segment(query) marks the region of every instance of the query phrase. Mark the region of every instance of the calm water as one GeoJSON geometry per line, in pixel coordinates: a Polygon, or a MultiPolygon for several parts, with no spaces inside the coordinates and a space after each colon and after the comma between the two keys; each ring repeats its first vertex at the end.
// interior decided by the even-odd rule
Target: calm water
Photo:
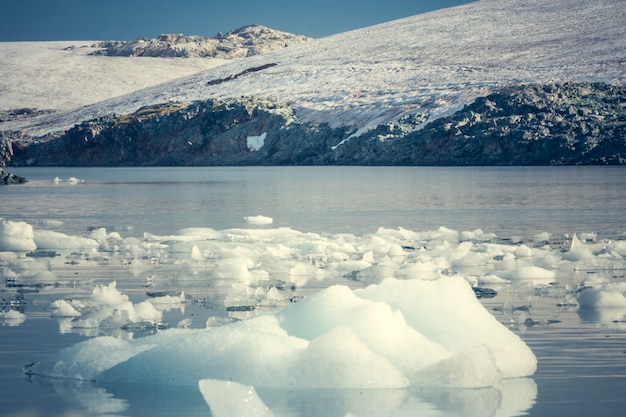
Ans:
{"type": "MultiPolygon", "coordinates": [[[[597,232],[600,239],[626,236],[626,169],[618,167],[443,168],[257,167],[253,168],[48,168],[7,170],[30,180],[25,186],[0,187],[0,218],[19,221],[73,235],[87,235],[89,228],[104,226],[125,236],[142,236],[144,232],[167,235],[188,227],[210,227],[218,230],[246,226],[243,216],[265,215],[274,218],[273,227],[288,227],[305,232],[367,234],[381,227],[429,230],[443,226],[457,230],[482,229],[503,238],[529,239],[541,232],[549,232],[554,240],[576,233],[597,232]],[[85,181],[75,185],[64,181],[72,177],[85,181]],[[62,180],[59,184],[51,182],[56,176],[62,180]]],[[[361,415],[499,415],[501,408],[514,409],[516,400],[525,405],[519,410],[535,416],[620,416],[626,407],[626,311],[593,314],[560,307],[550,294],[499,292],[497,297],[483,302],[494,315],[529,343],[539,360],[538,372],[521,388],[509,388],[507,397],[492,399],[493,393],[438,392],[400,398],[398,393],[318,393],[311,398],[301,393],[263,393],[271,408],[300,410],[297,415],[345,415],[347,404],[361,404],[361,415]],[[559,320],[556,326],[526,326],[513,323],[507,313],[493,309],[505,303],[532,305],[533,320],[559,320]]],[[[64,415],[71,409],[87,415],[211,415],[202,399],[172,388],[138,392],[138,387],[104,387],[84,386],[65,381],[29,380],[22,375],[22,366],[93,335],[69,333],[45,309],[50,301],[85,291],[79,288],[58,287],[43,293],[27,295],[26,321],[16,326],[0,326],[0,416],[33,411],[42,415],[64,415]],[[176,409],[168,408],[171,398],[177,398],[176,409]]],[[[121,280],[123,288],[131,297],[145,293],[144,283],[123,270],[98,268],[80,273],[93,284],[121,280]]],[[[201,306],[191,306],[186,310],[169,312],[175,321],[186,316],[206,314],[201,306]]],[[[11,299],[2,276],[0,296],[11,299]]],[[[624,271],[614,271],[609,279],[624,280],[624,271]]],[[[563,276],[562,281],[580,282],[581,276],[563,276]]]]}

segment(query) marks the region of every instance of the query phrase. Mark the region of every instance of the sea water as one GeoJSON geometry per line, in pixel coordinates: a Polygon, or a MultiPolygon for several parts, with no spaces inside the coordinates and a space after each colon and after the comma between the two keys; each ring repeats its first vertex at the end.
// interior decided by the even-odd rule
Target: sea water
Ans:
{"type": "MultiPolygon", "coordinates": [[[[0,218],[74,236],[86,236],[102,227],[123,237],[168,236],[186,228],[210,228],[217,231],[235,228],[288,229],[338,238],[344,234],[360,236],[376,233],[381,227],[421,232],[446,228],[462,231],[482,230],[472,236],[490,236],[491,241],[533,246],[536,242],[567,247],[575,234],[591,244],[623,239],[626,232],[626,170],[618,167],[433,168],[297,167],[235,168],[38,168],[10,170],[29,179],[28,184],[0,188],[0,218]],[[255,216],[272,221],[253,225],[245,220],[255,216]]],[[[505,381],[505,387],[498,390],[365,391],[337,390],[312,392],[256,389],[275,415],[401,415],[406,412],[427,415],[557,415],[613,415],[625,405],[622,394],[626,379],[624,308],[582,309],[562,301],[567,288],[597,277],[601,282],[623,283],[624,270],[601,268],[560,272],[545,285],[496,286],[497,296],[481,300],[497,319],[523,338],[539,359],[538,369],[531,379],[505,381]]],[[[128,332],[117,328],[79,329],[51,316],[51,301],[88,295],[94,287],[116,281],[119,289],[138,302],[155,282],[147,282],[146,274],[130,273],[129,269],[101,259],[87,267],[56,266],[55,272],[64,278],[61,285],[53,280],[22,288],[24,320],[4,320],[0,329],[0,376],[2,416],[31,411],[44,415],[76,412],[87,415],[206,415],[209,409],[199,393],[172,387],[97,385],[76,381],[25,377],[22,367],[85,339],[107,333],[125,339],[142,336],[140,331],[128,332]]],[[[224,300],[217,286],[209,298],[199,283],[181,282],[181,276],[170,263],[163,274],[152,275],[166,291],[186,290],[197,302],[166,311],[164,320],[175,324],[191,319],[205,323],[215,307],[214,299],[224,300]]],[[[311,294],[331,284],[354,283],[353,276],[343,274],[310,286],[311,294]]],[[[9,300],[16,293],[10,276],[3,276],[3,298],[9,300]]]]}

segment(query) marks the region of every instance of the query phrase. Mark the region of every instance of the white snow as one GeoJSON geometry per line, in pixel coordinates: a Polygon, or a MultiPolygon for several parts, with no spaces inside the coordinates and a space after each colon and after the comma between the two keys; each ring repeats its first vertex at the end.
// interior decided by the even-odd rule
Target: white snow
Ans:
{"type": "MultiPolygon", "coordinates": [[[[34,134],[67,128],[80,121],[110,113],[125,114],[152,103],[246,96],[260,96],[279,99],[296,107],[299,116],[307,120],[327,122],[334,126],[353,126],[362,131],[381,123],[395,120],[405,114],[426,113],[433,119],[457,110],[478,96],[485,95],[497,88],[513,84],[579,81],[596,81],[623,83],[626,79],[626,69],[622,64],[626,51],[626,29],[622,0],[602,0],[593,2],[561,0],[498,1],[483,0],[316,40],[269,53],[240,60],[136,92],[136,83],[123,92],[131,93],[55,115],[45,115],[28,120],[3,123],[0,130],[24,130],[34,134]],[[277,63],[273,67],[217,85],[207,85],[208,81],[224,78],[267,63],[277,63]]],[[[4,79],[12,85],[20,85],[19,91],[3,97],[2,107],[57,107],[58,96],[74,95],[76,91],[58,92],[67,83],[54,83],[55,88],[47,88],[48,81],[61,79],[57,70],[44,77],[38,76],[42,65],[27,59],[22,66],[15,64],[4,79]],[[28,104],[29,84],[43,98],[37,103],[28,104]],[[25,73],[32,74],[18,81],[12,78],[25,73]]],[[[81,96],[86,91],[94,91],[88,78],[94,71],[90,65],[68,64],[78,72],[72,77],[80,82],[81,96]]],[[[24,49],[32,45],[10,45],[7,54],[29,54],[24,49]]],[[[142,64],[158,69],[163,59],[142,64]]],[[[119,81],[125,79],[121,71],[110,71],[119,81]]]]}
{"type": "Polygon", "coordinates": [[[247,146],[249,150],[254,151],[258,151],[264,144],[265,139],[267,136],[267,132],[264,132],[264,133],[258,136],[251,136],[247,137],[247,146]]]}
{"type": "Polygon", "coordinates": [[[0,109],[30,108],[68,110],[113,98],[140,89],[193,74],[222,64],[228,61],[222,59],[176,58],[138,58],[94,56],[88,55],[98,49],[93,47],[96,41],[56,41],[54,42],[0,42],[0,101],[0,109]]]}

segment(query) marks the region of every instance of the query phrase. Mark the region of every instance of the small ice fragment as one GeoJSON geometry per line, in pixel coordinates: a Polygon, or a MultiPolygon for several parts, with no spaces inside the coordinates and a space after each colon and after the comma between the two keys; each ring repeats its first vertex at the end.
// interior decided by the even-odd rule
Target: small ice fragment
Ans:
{"type": "Polygon", "coordinates": [[[248,216],[244,217],[244,221],[249,224],[262,225],[272,224],[273,223],[273,219],[272,218],[260,215],[256,215],[258,216],[248,216]]]}
{"type": "Polygon", "coordinates": [[[11,309],[5,313],[1,313],[5,320],[24,320],[26,317],[26,315],[16,310],[11,309]]]}
{"type": "Polygon", "coordinates": [[[81,313],[77,311],[74,307],[65,300],[61,299],[54,301],[51,305],[51,309],[53,309],[51,316],[54,317],[77,317],[81,315],[81,313]]]}
{"type": "Polygon", "coordinates": [[[34,232],[32,227],[29,223],[3,220],[0,223],[0,251],[33,251],[37,249],[37,246],[34,240],[34,232]]]}
{"type": "Polygon", "coordinates": [[[185,328],[185,329],[190,327],[192,323],[192,319],[190,318],[186,318],[178,322],[177,327],[178,328],[185,328]]]}

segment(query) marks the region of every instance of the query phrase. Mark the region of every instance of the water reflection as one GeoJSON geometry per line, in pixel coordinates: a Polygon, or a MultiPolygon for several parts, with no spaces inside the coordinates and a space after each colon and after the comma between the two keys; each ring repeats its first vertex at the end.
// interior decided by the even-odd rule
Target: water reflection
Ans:
{"type": "MultiPolygon", "coordinates": [[[[276,417],[307,417],[332,416],[387,417],[410,415],[446,417],[451,416],[478,417],[511,417],[526,414],[535,404],[537,397],[537,386],[533,378],[503,379],[501,387],[485,389],[399,390],[286,390],[257,388],[258,395],[276,417]]],[[[53,390],[72,407],[92,416],[110,416],[141,415],[183,417],[209,415],[210,405],[206,403],[197,387],[179,386],[155,386],[128,384],[107,384],[51,379],[43,377],[31,377],[32,381],[44,388],[53,390]]]]}

